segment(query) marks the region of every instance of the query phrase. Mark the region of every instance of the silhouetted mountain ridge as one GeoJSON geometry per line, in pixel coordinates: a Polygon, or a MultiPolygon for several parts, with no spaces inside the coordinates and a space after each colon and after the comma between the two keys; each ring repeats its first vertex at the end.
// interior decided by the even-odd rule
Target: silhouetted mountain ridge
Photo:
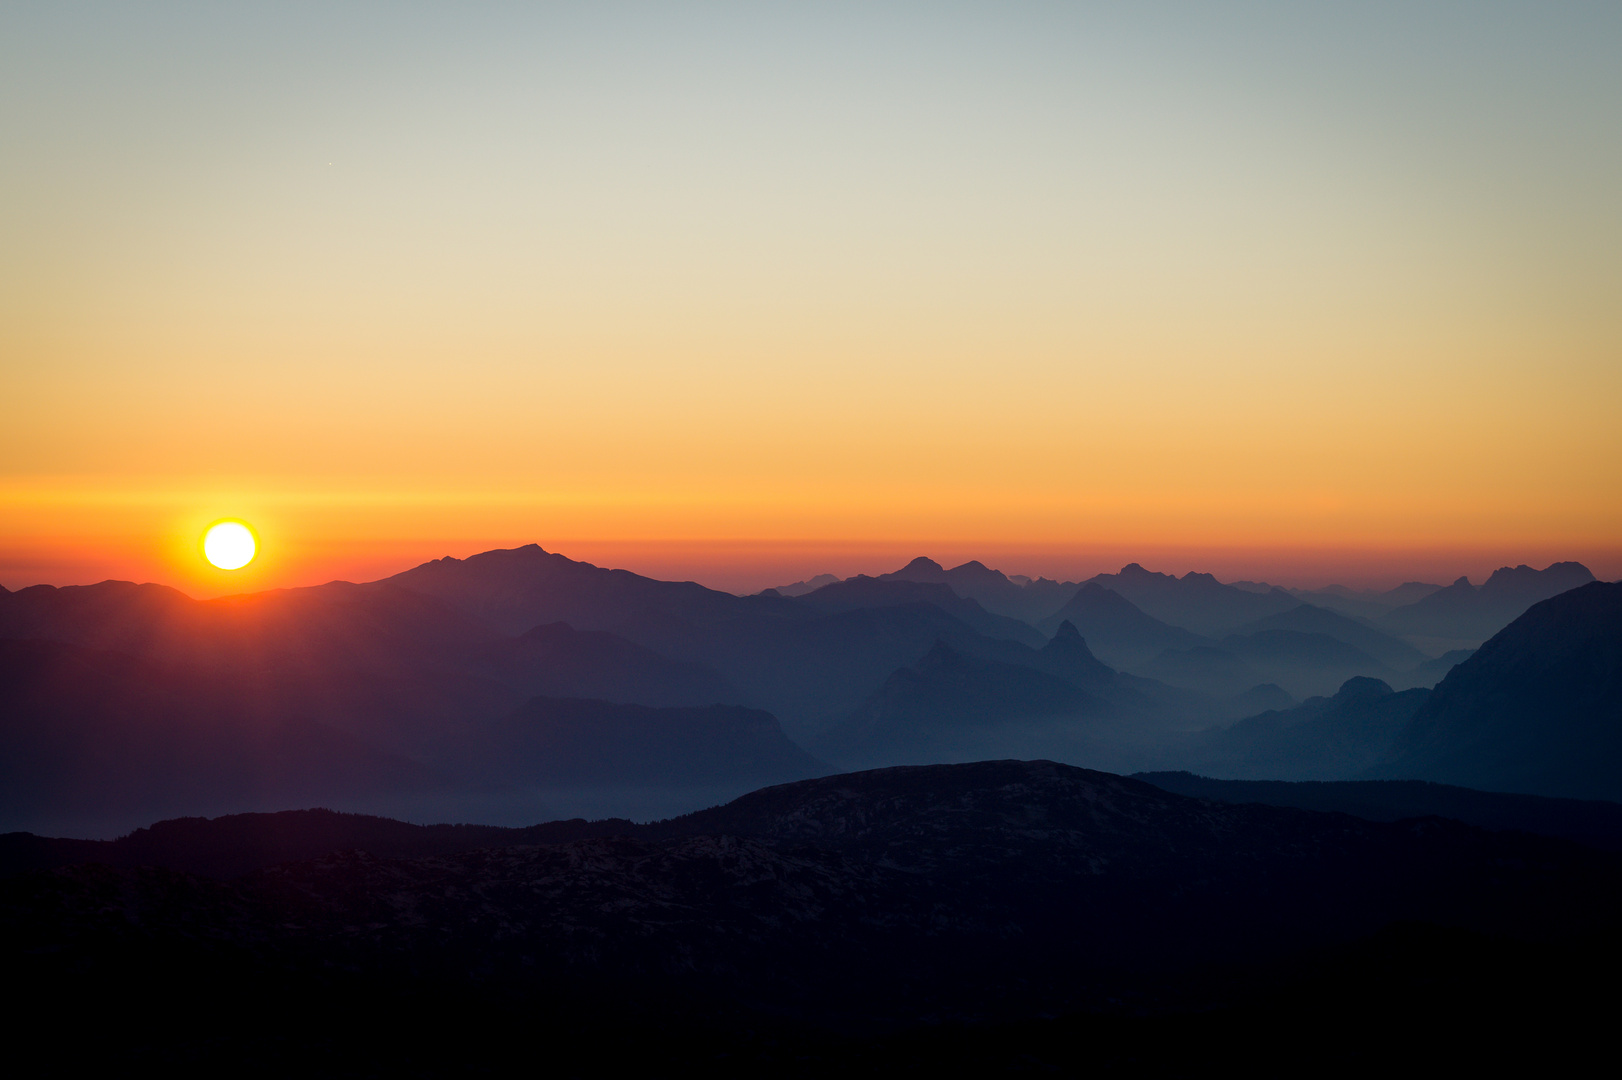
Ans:
{"type": "Polygon", "coordinates": [[[1242,626],[1236,633],[1242,636],[1269,630],[1284,630],[1328,636],[1351,646],[1388,668],[1398,671],[1412,669],[1431,658],[1410,645],[1363,622],[1311,604],[1301,604],[1286,611],[1271,615],[1242,626]]]}
{"type": "Polygon", "coordinates": [[[894,607],[906,604],[929,603],[986,636],[1020,642],[1033,647],[1040,647],[1046,639],[1027,624],[1018,620],[989,612],[971,597],[962,596],[945,582],[932,582],[883,577],[856,576],[815,590],[800,597],[800,602],[825,612],[842,612],[868,608],[894,607]]]}
{"type": "MultiPolygon", "coordinates": [[[[770,709],[795,732],[813,731],[846,714],[898,667],[913,662],[938,638],[962,644],[983,635],[962,619],[925,600],[903,604],[895,592],[879,597],[880,586],[852,586],[872,590],[878,606],[855,606],[837,601],[839,589],[820,601],[776,595],[735,596],[690,583],[661,582],[622,570],[608,570],[529,547],[484,553],[465,560],[441,559],[387,579],[402,588],[418,590],[511,632],[561,620],[580,630],[607,630],[671,658],[713,667],[739,689],[743,703],[770,709]]],[[[1029,640],[1029,629],[969,607],[952,593],[937,595],[988,630],[1029,640]]]]}
{"type": "Polygon", "coordinates": [[[1124,597],[1094,581],[1080,586],[1070,600],[1054,614],[1038,623],[1039,628],[1051,634],[1060,622],[1070,621],[1091,644],[1095,653],[1118,667],[1140,671],[1152,659],[1168,649],[1183,649],[1210,644],[1208,640],[1182,628],[1169,625],[1148,615],[1124,597]]]}
{"type": "Polygon", "coordinates": [[[1181,755],[1186,768],[1208,775],[1247,780],[1345,780],[1364,776],[1389,753],[1397,739],[1429,697],[1430,690],[1413,689],[1397,693],[1381,680],[1354,676],[1331,697],[1315,697],[1289,709],[1266,712],[1206,733],[1181,755]]]}
{"type": "Polygon", "coordinates": [[[993,746],[1007,745],[1008,727],[1013,722],[1103,715],[1109,705],[1067,679],[1036,668],[963,655],[944,642],[938,642],[916,665],[896,670],[854,716],[812,745],[843,762],[874,763],[968,760],[982,755],[993,746]]]}
{"type": "Polygon", "coordinates": [[[1050,590],[1041,585],[1017,585],[1001,572],[987,567],[976,559],[947,570],[934,560],[920,556],[899,570],[880,576],[880,580],[898,580],[944,584],[961,597],[974,600],[991,612],[1033,624],[1057,605],[1050,590]]]}
{"type": "Polygon", "coordinates": [[[1149,571],[1133,562],[1116,574],[1100,574],[1089,580],[1121,595],[1148,614],[1166,623],[1209,637],[1230,633],[1245,624],[1298,606],[1299,601],[1278,588],[1262,595],[1222,584],[1211,574],[1190,571],[1181,578],[1149,571]]]}
{"type": "Polygon", "coordinates": [[[1411,776],[1497,790],[1587,798],[1622,799],[1622,584],[1593,582],[1535,604],[1447,674],[1380,768],[1382,776],[1411,776]]]}
{"type": "Polygon", "coordinates": [[[1558,562],[1539,571],[1525,565],[1499,568],[1478,590],[1465,577],[1379,619],[1381,626],[1395,633],[1474,644],[1492,636],[1538,602],[1594,581],[1594,575],[1578,562],[1558,562]]]}

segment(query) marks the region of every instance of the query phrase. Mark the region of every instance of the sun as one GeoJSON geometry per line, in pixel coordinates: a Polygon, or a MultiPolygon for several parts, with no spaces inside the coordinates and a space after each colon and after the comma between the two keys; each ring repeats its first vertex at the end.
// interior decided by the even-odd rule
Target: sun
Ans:
{"type": "Polygon", "coordinates": [[[214,524],[205,532],[202,543],[203,552],[207,560],[215,567],[226,570],[236,570],[245,566],[255,557],[257,546],[254,534],[245,523],[233,520],[226,520],[214,524]]]}

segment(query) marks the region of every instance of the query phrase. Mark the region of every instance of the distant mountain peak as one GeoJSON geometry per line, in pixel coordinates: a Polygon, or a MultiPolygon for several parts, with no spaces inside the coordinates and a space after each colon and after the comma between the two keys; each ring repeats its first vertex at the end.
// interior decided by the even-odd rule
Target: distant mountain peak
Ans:
{"type": "Polygon", "coordinates": [[[923,556],[919,556],[910,561],[899,573],[917,572],[938,573],[943,573],[944,569],[942,565],[934,560],[923,556]]]}
{"type": "Polygon", "coordinates": [[[802,596],[830,585],[839,583],[842,579],[832,573],[821,573],[809,579],[765,589],[754,595],[761,597],[793,598],[802,596]]]}
{"type": "Polygon", "coordinates": [[[1552,564],[1540,572],[1524,563],[1514,567],[1501,567],[1493,573],[1482,587],[1484,591],[1499,592],[1538,590],[1541,584],[1545,587],[1540,591],[1556,593],[1585,584],[1595,579],[1591,571],[1580,562],[1569,561],[1552,564]]]}
{"type": "MultiPolygon", "coordinates": [[[[1175,575],[1147,570],[1141,564],[1134,562],[1123,567],[1114,577],[1128,584],[1134,584],[1141,583],[1149,585],[1157,583],[1174,583],[1178,581],[1175,575]]],[[[1110,575],[1097,575],[1101,577],[1107,577],[1110,575]]]]}
{"type": "Polygon", "coordinates": [[[1334,696],[1336,700],[1347,701],[1373,700],[1394,694],[1392,687],[1383,680],[1366,676],[1354,676],[1344,682],[1334,696]]]}
{"type": "Polygon", "coordinates": [[[978,560],[972,560],[944,572],[944,577],[962,592],[978,592],[984,596],[984,589],[992,589],[994,593],[1017,588],[1007,576],[1000,571],[988,567],[978,560]]]}
{"type": "Polygon", "coordinates": [[[1096,658],[1076,626],[1068,619],[1064,619],[1055,631],[1053,636],[1042,651],[1051,656],[1060,655],[1077,659],[1083,658],[1097,664],[1096,658]]]}
{"type": "MultiPolygon", "coordinates": [[[[507,549],[493,549],[473,554],[463,559],[448,555],[428,561],[414,568],[417,572],[433,566],[448,570],[453,567],[464,566],[470,569],[481,568],[486,569],[497,566],[507,566],[516,562],[532,560],[538,555],[550,559],[563,557],[553,555],[534,542],[523,546],[507,549]]],[[[385,580],[403,577],[414,572],[409,570],[385,580]]]]}

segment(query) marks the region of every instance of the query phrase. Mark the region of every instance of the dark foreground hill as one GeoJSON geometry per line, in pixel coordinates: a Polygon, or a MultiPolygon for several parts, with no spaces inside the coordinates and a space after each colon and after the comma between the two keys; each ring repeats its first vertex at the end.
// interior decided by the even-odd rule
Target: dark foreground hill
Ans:
{"type": "MultiPolygon", "coordinates": [[[[18,874],[0,883],[0,950],[13,983],[32,988],[17,1022],[57,1026],[64,1015],[96,1020],[68,1057],[99,1045],[110,1060],[263,1062],[273,1072],[303,1054],[304,1071],[330,1070],[445,1053],[464,1070],[516,1049],[571,1071],[604,1072],[638,1054],[642,1066],[716,1060],[745,1072],[748,1061],[926,1060],[943,1053],[1058,1053],[1049,1016],[1078,1010],[1095,1018],[1064,1021],[1110,1055],[1126,1050],[1134,1024],[1159,1023],[1185,1035],[1202,1025],[1188,1010],[1226,1009],[1232,1031],[1266,1033],[1306,985],[1345,1011],[1345,1040],[1380,1010],[1481,974],[1503,1003],[1565,1002],[1572,949],[1614,953],[1607,937],[1622,890],[1622,859],[1574,844],[1430,819],[1378,824],[1344,815],[1190,799],[1135,780],[1043,762],[1000,761],[847,774],[764,789],[720,807],[654,825],[563,823],[538,831],[423,830],[365,819],[286,817],[292,831],[330,833],[299,853],[354,837],[356,845],[217,879],[116,859],[18,874]],[[1503,981],[1534,977],[1538,995],[1503,981]],[[1448,966],[1423,978],[1412,964],[1448,966]]],[[[147,835],[147,853],[172,865],[215,832],[242,828],[229,820],[168,828],[168,854],[147,835]]],[[[1432,1036],[1453,1038],[1451,1007],[1429,1002],[1432,1036]]],[[[1294,1028],[1322,1037],[1327,1017],[1308,1011],[1294,1028]]],[[[1089,1071],[1117,1068],[1109,1055],[1089,1071]]]]}

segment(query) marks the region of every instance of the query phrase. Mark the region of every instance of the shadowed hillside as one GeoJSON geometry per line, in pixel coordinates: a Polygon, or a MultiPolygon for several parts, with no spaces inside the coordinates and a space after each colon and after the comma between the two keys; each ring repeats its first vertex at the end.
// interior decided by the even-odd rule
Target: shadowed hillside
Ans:
{"type": "Polygon", "coordinates": [[[1594,582],[1536,604],[1447,674],[1380,767],[1382,776],[1418,777],[1488,789],[1585,798],[1622,799],[1622,584],[1594,582]]]}
{"type": "Polygon", "coordinates": [[[1115,666],[1147,674],[1146,667],[1165,650],[1188,649],[1211,644],[1207,639],[1149,616],[1121,595],[1095,582],[1089,582],[1078,589],[1070,600],[1054,614],[1037,625],[1050,634],[1063,622],[1072,622],[1099,656],[1115,666]]]}
{"type": "Polygon", "coordinates": [[[1187,770],[1234,779],[1315,780],[1347,780],[1364,776],[1389,754],[1397,739],[1429,697],[1430,691],[1417,689],[1396,693],[1382,681],[1358,676],[1345,682],[1333,696],[1315,697],[1289,709],[1269,711],[1199,735],[1177,756],[1187,770]]]}

